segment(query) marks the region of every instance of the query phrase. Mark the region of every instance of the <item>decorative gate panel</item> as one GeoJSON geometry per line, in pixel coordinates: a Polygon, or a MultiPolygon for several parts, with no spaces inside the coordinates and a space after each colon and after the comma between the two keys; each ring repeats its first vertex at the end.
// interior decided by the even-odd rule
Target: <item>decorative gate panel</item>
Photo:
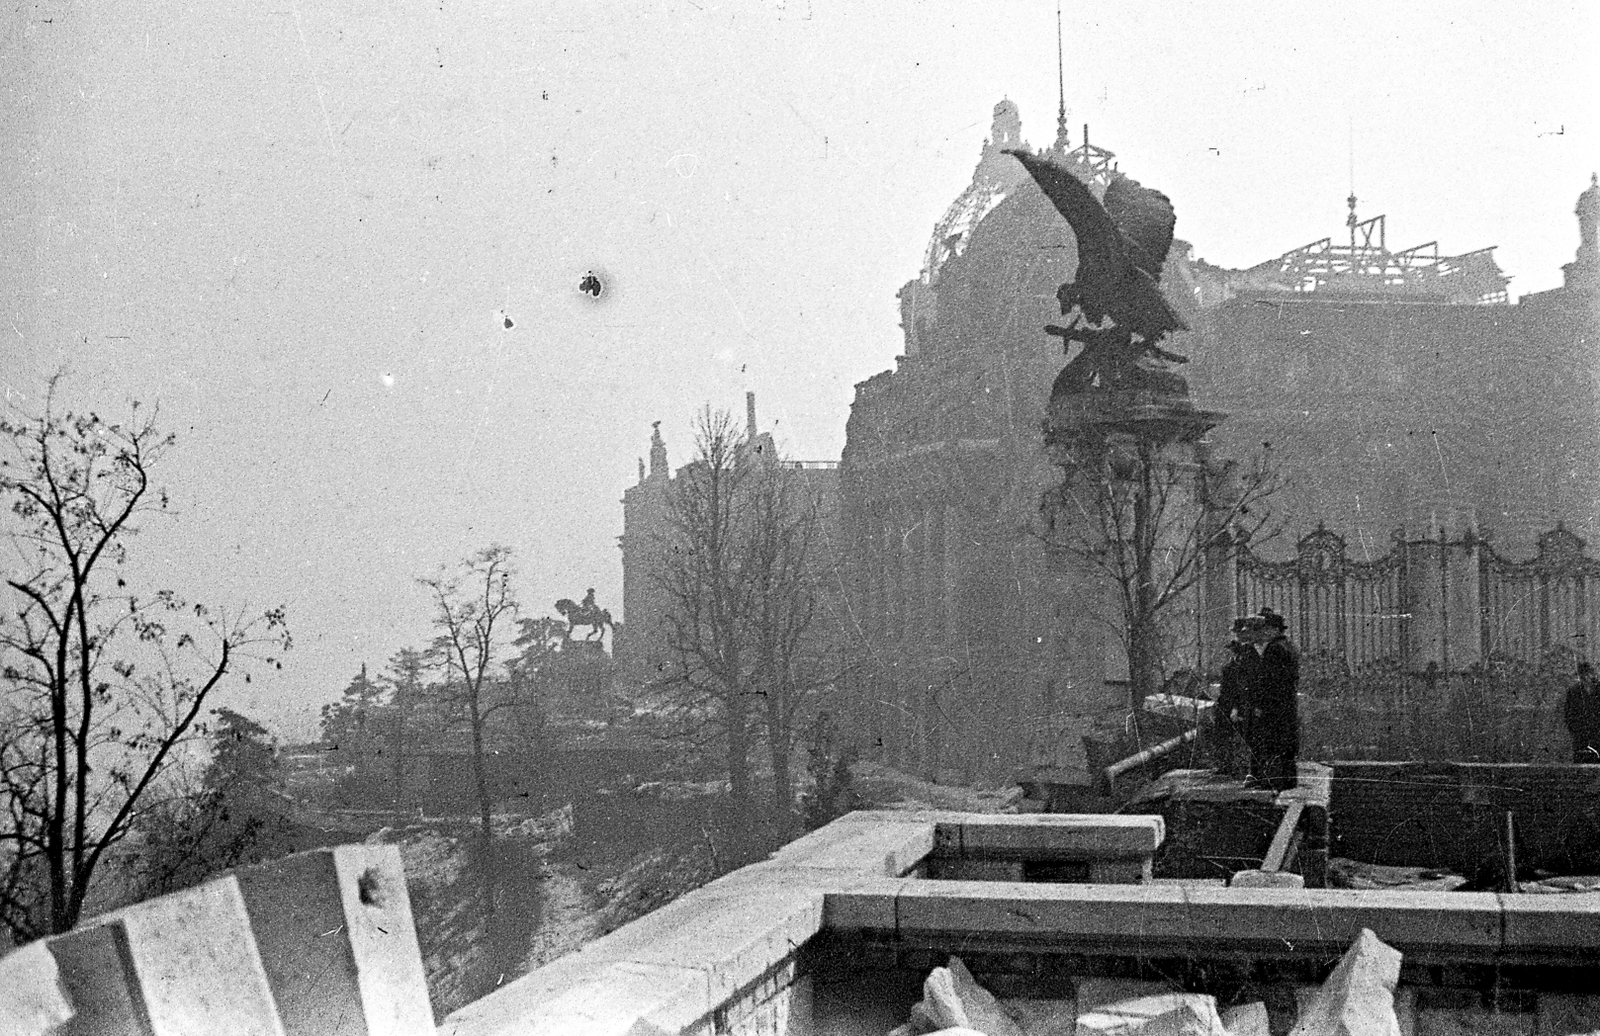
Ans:
{"type": "Polygon", "coordinates": [[[1240,613],[1252,613],[1269,606],[1285,617],[1291,637],[1304,652],[1344,659],[1351,669],[1383,660],[1405,666],[1408,659],[1407,621],[1411,618],[1405,606],[1406,551],[1400,543],[1387,555],[1369,563],[1348,558],[1345,539],[1321,526],[1298,542],[1296,558],[1282,562],[1263,561],[1247,549],[1240,552],[1238,563],[1238,600],[1240,613]]]}
{"type": "Polygon", "coordinates": [[[1539,537],[1536,557],[1521,563],[1500,558],[1486,543],[1480,550],[1480,589],[1482,600],[1482,651],[1484,658],[1508,658],[1536,662],[1552,651],[1587,657],[1600,631],[1600,563],[1584,555],[1584,542],[1561,525],[1539,537]]]}

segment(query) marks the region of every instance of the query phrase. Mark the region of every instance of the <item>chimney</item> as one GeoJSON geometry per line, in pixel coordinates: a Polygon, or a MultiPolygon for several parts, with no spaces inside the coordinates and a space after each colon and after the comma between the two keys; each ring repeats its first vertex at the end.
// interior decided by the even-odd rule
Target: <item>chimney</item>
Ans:
{"type": "Polygon", "coordinates": [[[758,436],[755,399],[755,392],[746,392],[747,420],[747,439],[752,441],[758,436]]]}

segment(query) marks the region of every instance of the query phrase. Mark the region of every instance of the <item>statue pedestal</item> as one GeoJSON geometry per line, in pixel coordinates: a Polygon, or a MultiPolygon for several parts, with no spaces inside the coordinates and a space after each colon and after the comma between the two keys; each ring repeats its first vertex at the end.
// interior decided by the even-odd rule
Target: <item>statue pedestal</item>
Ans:
{"type": "Polygon", "coordinates": [[[1200,439],[1226,417],[1225,413],[1197,409],[1186,396],[1141,389],[1090,392],[1055,397],[1050,400],[1044,429],[1046,445],[1055,453],[1060,449],[1072,450],[1091,442],[1130,440],[1158,445],[1198,443],[1200,439]]]}

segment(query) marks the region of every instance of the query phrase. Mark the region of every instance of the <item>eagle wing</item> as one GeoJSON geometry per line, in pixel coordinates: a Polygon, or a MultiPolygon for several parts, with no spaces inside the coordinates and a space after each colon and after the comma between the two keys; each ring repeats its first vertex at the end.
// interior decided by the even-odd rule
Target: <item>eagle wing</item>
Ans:
{"type": "Polygon", "coordinates": [[[1144,187],[1136,181],[1125,176],[1116,176],[1109,184],[1104,195],[1104,211],[1126,242],[1126,254],[1132,263],[1154,281],[1159,282],[1164,262],[1172,243],[1176,217],[1170,199],[1162,192],[1144,187]]]}
{"type": "Polygon", "coordinates": [[[1013,149],[1006,152],[1019,160],[1072,228],[1077,242],[1079,263],[1078,282],[1085,281],[1085,275],[1116,276],[1127,259],[1124,238],[1107,210],[1077,177],[1054,162],[1019,149],[1013,149]]]}

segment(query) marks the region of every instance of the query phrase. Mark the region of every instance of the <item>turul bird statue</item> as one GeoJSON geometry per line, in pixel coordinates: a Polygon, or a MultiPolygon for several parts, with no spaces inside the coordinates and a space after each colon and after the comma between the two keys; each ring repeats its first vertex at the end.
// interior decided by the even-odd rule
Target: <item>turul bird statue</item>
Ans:
{"type": "Polygon", "coordinates": [[[1081,179],[1053,160],[1021,150],[1006,151],[1020,161],[1073,230],[1077,241],[1078,265],[1075,280],[1062,284],[1056,294],[1062,315],[1073,317],[1065,326],[1048,324],[1044,331],[1062,339],[1064,348],[1077,341],[1084,350],[1060,372],[1052,392],[1052,397],[1102,389],[1153,387],[1165,384],[1182,394],[1188,390],[1182,379],[1159,368],[1141,367],[1140,360],[1174,363],[1188,362],[1186,357],[1162,349],[1159,343],[1169,332],[1189,327],[1163,296],[1158,282],[1174,236],[1175,212],[1167,196],[1116,173],[1099,201],[1081,179]]]}

